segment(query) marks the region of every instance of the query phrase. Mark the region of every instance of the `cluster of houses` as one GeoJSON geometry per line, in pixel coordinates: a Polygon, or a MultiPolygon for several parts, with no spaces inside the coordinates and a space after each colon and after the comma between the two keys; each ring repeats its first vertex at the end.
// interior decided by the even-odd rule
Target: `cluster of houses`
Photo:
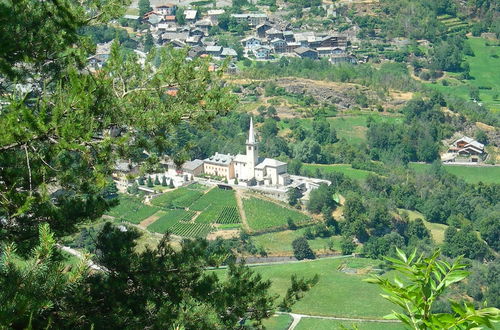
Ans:
{"type": "MultiPolygon", "coordinates": [[[[254,59],[265,60],[278,56],[292,56],[315,59],[326,57],[333,63],[347,62],[356,63],[356,58],[348,52],[348,37],[337,33],[318,33],[310,31],[302,32],[293,31],[289,23],[271,21],[266,13],[242,13],[229,15],[237,22],[247,24],[251,29],[251,34],[241,40],[241,44],[244,49],[244,56],[254,59]]],[[[218,25],[219,17],[225,13],[225,9],[216,9],[208,10],[204,16],[200,18],[200,11],[193,9],[183,10],[184,20],[183,24],[178,23],[176,13],[178,9],[175,4],[165,4],[157,7],[143,17],[126,15],[126,19],[136,19],[149,24],[149,31],[158,45],[171,45],[175,48],[189,48],[188,56],[192,58],[198,56],[209,55],[216,59],[236,58],[238,55],[235,49],[221,46],[207,38],[211,28],[218,25]]]]}
{"type": "Polygon", "coordinates": [[[250,57],[253,55],[256,59],[266,59],[270,58],[272,54],[279,54],[287,56],[296,56],[304,58],[316,59],[326,57],[334,64],[342,62],[356,63],[356,58],[347,52],[348,42],[347,37],[337,33],[318,33],[310,31],[304,32],[294,32],[291,28],[289,24],[274,24],[268,21],[256,25],[254,30],[255,34],[242,39],[242,43],[245,49],[245,54],[250,57]]]}

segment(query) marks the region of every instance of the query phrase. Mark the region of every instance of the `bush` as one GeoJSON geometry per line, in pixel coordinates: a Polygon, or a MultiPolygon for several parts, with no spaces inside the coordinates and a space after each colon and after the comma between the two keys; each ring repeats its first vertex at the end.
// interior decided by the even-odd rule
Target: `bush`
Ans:
{"type": "Polygon", "coordinates": [[[299,260],[308,259],[315,259],[315,255],[313,251],[311,249],[305,237],[299,237],[292,242],[292,246],[294,253],[295,258],[299,260]]]}

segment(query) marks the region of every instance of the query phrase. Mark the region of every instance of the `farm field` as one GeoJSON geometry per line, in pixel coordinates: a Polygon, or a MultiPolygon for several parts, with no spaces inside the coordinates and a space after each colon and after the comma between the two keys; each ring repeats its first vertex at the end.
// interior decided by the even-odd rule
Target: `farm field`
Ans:
{"type": "Polygon", "coordinates": [[[153,199],[151,203],[156,206],[160,207],[169,208],[185,208],[191,205],[195,201],[204,194],[196,188],[191,190],[190,185],[186,187],[181,187],[171,191],[163,194],[153,199]]]}
{"type": "MultiPolygon", "coordinates": [[[[471,166],[451,165],[443,166],[446,171],[459,177],[463,179],[469,183],[477,183],[481,181],[485,183],[500,183],[500,166],[471,166]]],[[[413,169],[418,173],[422,173],[431,166],[430,164],[412,163],[409,166],[413,169]]]]}
{"type": "Polygon", "coordinates": [[[199,211],[203,212],[194,220],[198,223],[207,223],[230,224],[240,223],[239,213],[237,207],[235,196],[235,192],[232,190],[225,190],[217,188],[214,188],[200,198],[189,207],[190,210],[199,211]]]}
{"type": "Polygon", "coordinates": [[[248,223],[251,229],[255,231],[260,231],[276,227],[281,227],[286,226],[288,217],[290,218],[297,224],[307,221],[308,217],[304,214],[277,204],[254,197],[243,199],[244,208],[248,223]]]}
{"type": "Polygon", "coordinates": [[[194,212],[177,209],[173,210],[167,210],[164,215],[148,226],[148,230],[160,233],[164,233],[168,230],[173,228],[177,223],[182,222],[188,222],[192,219],[195,214],[194,212]]]}
{"type": "Polygon", "coordinates": [[[369,174],[373,174],[373,172],[357,169],[353,169],[350,164],[334,164],[330,165],[316,164],[303,164],[303,168],[312,171],[313,173],[318,169],[321,171],[326,173],[339,172],[352,179],[357,180],[364,180],[369,174]]]}
{"type": "Polygon", "coordinates": [[[119,196],[120,204],[108,211],[106,214],[114,217],[117,219],[127,221],[136,224],[149,217],[158,211],[159,211],[159,208],[146,205],[142,203],[139,199],[128,196],[119,196]]]}
{"type": "MultiPolygon", "coordinates": [[[[265,248],[268,254],[273,255],[292,255],[292,245],[293,240],[304,235],[306,228],[302,228],[295,230],[287,230],[276,232],[268,233],[260,235],[256,235],[252,237],[256,244],[265,248]]],[[[328,250],[329,242],[332,241],[334,250],[340,251],[340,246],[341,236],[335,236],[328,238],[316,238],[312,240],[307,240],[312,250],[316,252],[321,251],[328,250]]]]}
{"type": "Polygon", "coordinates": [[[345,321],[330,320],[324,319],[306,318],[302,318],[295,329],[300,330],[307,330],[311,329],[318,330],[350,329],[369,330],[382,330],[389,329],[387,330],[405,329],[403,325],[398,323],[359,322],[345,321]]]}
{"type": "Polygon", "coordinates": [[[478,88],[481,101],[494,111],[500,111],[500,100],[499,96],[500,92],[500,45],[494,46],[494,41],[488,41],[492,46],[486,46],[487,39],[473,37],[469,37],[467,41],[471,47],[475,56],[465,56],[466,61],[470,64],[470,75],[475,79],[461,81],[452,78],[450,79],[446,78],[451,83],[447,86],[444,86],[439,82],[435,84],[429,83],[427,85],[444,93],[448,93],[469,99],[469,95],[470,85],[478,88]]]}
{"type": "MultiPolygon", "coordinates": [[[[369,275],[346,274],[338,270],[339,266],[345,263],[349,268],[356,268],[377,267],[378,261],[362,258],[345,258],[341,259],[321,259],[295,263],[253,267],[256,272],[262,275],[263,279],[268,279],[272,281],[271,292],[283,296],[290,284],[290,278],[292,274],[300,274],[300,276],[308,278],[318,274],[319,282],[297,303],[292,308],[292,312],[314,315],[367,318],[381,318],[391,312],[393,305],[380,296],[381,291],[378,286],[361,281],[369,275]]],[[[216,270],[221,277],[225,276],[225,270],[216,270]]]]}

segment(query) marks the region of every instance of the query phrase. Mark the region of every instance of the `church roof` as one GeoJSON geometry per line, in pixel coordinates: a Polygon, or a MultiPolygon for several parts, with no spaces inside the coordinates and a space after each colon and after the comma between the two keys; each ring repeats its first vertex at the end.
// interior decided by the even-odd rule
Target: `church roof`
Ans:
{"type": "Polygon", "coordinates": [[[256,166],[255,168],[258,169],[262,169],[266,167],[278,167],[284,165],[288,164],[287,163],[279,161],[275,159],[267,158],[264,159],[264,160],[257,165],[256,166]]]}
{"type": "Polygon", "coordinates": [[[253,124],[253,120],[254,119],[250,118],[250,122],[249,135],[247,142],[247,144],[254,144],[256,143],[253,124]]]}
{"type": "Polygon", "coordinates": [[[234,160],[235,162],[246,163],[247,161],[247,155],[241,154],[239,154],[235,156],[234,160]]]}

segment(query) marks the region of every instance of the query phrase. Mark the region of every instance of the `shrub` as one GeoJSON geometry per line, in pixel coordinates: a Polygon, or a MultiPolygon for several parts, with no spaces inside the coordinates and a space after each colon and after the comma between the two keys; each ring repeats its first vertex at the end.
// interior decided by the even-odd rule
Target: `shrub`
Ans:
{"type": "Polygon", "coordinates": [[[295,258],[299,260],[308,259],[315,259],[315,255],[313,251],[311,249],[305,237],[299,237],[292,242],[292,246],[294,253],[295,258]]]}
{"type": "Polygon", "coordinates": [[[343,237],[341,243],[341,251],[343,255],[348,255],[352,254],[355,250],[357,246],[355,242],[354,244],[353,237],[343,237]]]}

